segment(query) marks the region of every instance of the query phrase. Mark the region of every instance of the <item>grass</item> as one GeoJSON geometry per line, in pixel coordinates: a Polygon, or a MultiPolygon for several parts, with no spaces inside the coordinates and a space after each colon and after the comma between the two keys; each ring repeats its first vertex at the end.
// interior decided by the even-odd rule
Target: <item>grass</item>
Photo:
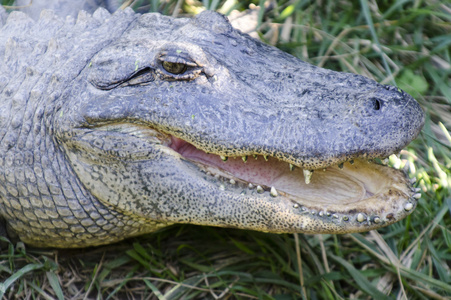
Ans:
{"type": "MultiPolygon", "coordinates": [[[[440,1],[332,1],[261,1],[255,3],[267,8],[259,13],[259,34],[261,39],[316,65],[336,70],[362,74],[380,82],[396,84],[413,95],[421,104],[426,113],[426,123],[420,136],[402,151],[401,160],[391,159],[392,164],[408,165],[411,176],[417,178],[417,185],[422,189],[422,197],[415,212],[404,220],[386,228],[368,233],[339,235],[277,235],[238,230],[184,225],[170,227],[153,234],[108,246],[75,250],[43,250],[5,241],[6,245],[0,252],[0,293],[5,299],[287,299],[451,299],[451,217],[451,138],[449,132],[451,125],[451,5],[440,1]]],[[[194,13],[207,7],[226,13],[233,8],[244,10],[252,1],[213,1],[136,1],[133,6],[172,15],[177,6],[182,14],[194,13]]]]}

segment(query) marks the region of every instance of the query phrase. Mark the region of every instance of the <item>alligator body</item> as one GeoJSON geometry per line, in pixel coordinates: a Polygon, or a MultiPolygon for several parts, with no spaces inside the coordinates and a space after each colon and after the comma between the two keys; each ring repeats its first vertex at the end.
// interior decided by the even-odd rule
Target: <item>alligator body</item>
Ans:
{"type": "Polygon", "coordinates": [[[129,9],[111,14],[99,8],[93,15],[80,12],[77,19],[56,17],[51,11],[44,11],[36,22],[20,12],[11,12],[0,32],[0,212],[9,233],[32,245],[43,247],[81,247],[110,243],[152,231],[174,223],[186,223],[258,230],[267,232],[344,233],[370,230],[396,222],[414,210],[418,196],[406,175],[401,171],[370,162],[374,158],[383,158],[398,152],[417,136],[424,122],[423,112],[413,98],[397,88],[379,84],[362,76],[331,71],[313,66],[235,30],[222,15],[207,11],[191,19],[175,19],[157,14],[136,14],[129,9]]]}

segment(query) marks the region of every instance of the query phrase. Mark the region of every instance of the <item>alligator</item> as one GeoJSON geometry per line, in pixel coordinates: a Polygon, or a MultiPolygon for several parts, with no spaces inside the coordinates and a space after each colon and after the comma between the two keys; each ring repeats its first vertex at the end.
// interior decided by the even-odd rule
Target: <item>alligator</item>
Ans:
{"type": "Polygon", "coordinates": [[[91,15],[81,10],[77,18],[61,18],[45,9],[37,22],[21,12],[11,12],[7,18],[0,18],[0,92],[0,217],[8,236],[36,247],[85,247],[111,243],[150,232],[177,223],[237,228],[275,233],[326,233],[335,234],[367,231],[397,222],[413,211],[420,195],[406,173],[379,163],[381,159],[397,153],[418,135],[424,123],[424,114],[418,103],[409,95],[396,87],[380,84],[361,75],[342,73],[317,67],[235,30],[222,14],[206,11],[192,18],[172,18],[155,13],[137,14],[128,8],[111,14],[101,7],[91,15]]]}

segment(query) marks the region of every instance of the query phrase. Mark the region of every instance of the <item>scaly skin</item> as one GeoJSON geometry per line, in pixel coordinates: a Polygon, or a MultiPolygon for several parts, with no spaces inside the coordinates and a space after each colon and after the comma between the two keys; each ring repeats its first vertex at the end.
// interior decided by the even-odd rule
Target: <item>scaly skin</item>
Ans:
{"type": "Polygon", "coordinates": [[[110,243],[141,234],[175,223],[189,223],[276,232],[340,233],[364,231],[392,224],[413,211],[418,197],[408,178],[400,171],[366,161],[398,152],[417,136],[424,122],[423,112],[414,99],[397,88],[381,85],[360,75],[340,73],[315,67],[234,30],[223,16],[207,11],[192,19],[174,19],[156,14],[136,15],[129,9],[112,15],[99,8],[92,16],[81,13],[77,20],[60,19],[47,11],[36,24],[21,13],[12,13],[0,32],[0,92],[0,215],[6,221],[9,231],[25,242],[40,247],[81,247],[110,243]]]}

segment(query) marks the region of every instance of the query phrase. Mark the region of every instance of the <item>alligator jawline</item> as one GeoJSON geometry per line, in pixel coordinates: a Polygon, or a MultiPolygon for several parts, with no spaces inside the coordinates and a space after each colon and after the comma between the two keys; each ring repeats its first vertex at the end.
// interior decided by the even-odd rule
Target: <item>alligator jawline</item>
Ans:
{"type": "Polygon", "coordinates": [[[376,228],[378,223],[386,225],[393,223],[403,218],[414,209],[419,195],[417,189],[412,187],[412,182],[402,171],[365,160],[356,159],[353,164],[347,163],[328,167],[324,170],[315,170],[310,183],[306,185],[303,170],[297,167],[291,170],[290,164],[273,157],[267,157],[260,155],[251,155],[244,159],[240,157],[229,157],[226,162],[220,155],[205,152],[188,142],[167,133],[146,126],[127,124],[120,124],[101,126],[101,130],[113,130],[157,141],[170,152],[175,151],[182,160],[194,164],[202,175],[204,179],[217,186],[220,192],[239,194],[243,197],[257,197],[275,201],[289,202],[293,207],[312,214],[340,216],[344,220],[353,220],[359,223],[365,223],[376,228]]]}
{"type": "Polygon", "coordinates": [[[412,189],[405,189],[412,185],[402,171],[374,163],[362,160],[356,160],[353,164],[347,163],[340,166],[331,166],[323,170],[315,170],[310,183],[306,185],[303,170],[297,167],[293,168],[287,163],[272,157],[265,157],[261,155],[252,155],[245,157],[230,157],[224,162],[220,155],[208,154],[189,143],[171,135],[170,147],[181,155],[185,159],[194,163],[202,170],[212,176],[216,175],[224,183],[219,188],[224,189],[232,185],[240,185],[237,191],[247,187],[248,190],[257,189],[258,185],[262,188],[256,193],[265,191],[274,196],[281,196],[287,198],[296,204],[319,211],[329,206],[329,210],[345,212],[354,211],[366,211],[373,202],[383,200],[385,194],[396,194],[402,200],[400,204],[409,210],[411,206],[406,200],[410,198],[412,189]]]}

